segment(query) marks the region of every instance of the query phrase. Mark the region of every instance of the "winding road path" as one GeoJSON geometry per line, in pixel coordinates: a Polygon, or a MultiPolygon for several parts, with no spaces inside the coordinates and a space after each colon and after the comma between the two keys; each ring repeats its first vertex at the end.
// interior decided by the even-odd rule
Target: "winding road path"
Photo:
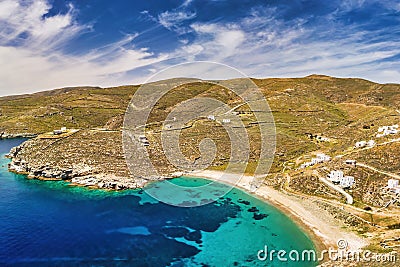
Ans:
{"type": "Polygon", "coordinates": [[[400,179],[400,175],[399,175],[392,173],[384,171],[379,170],[374,167],[367,165],[363,163],[359,163],[357,162],[356,166],[359,166],[370,169],[371,170],[388,176],[396,179],[400,179]]]}
{"type": "Polygon", "coordinates": [[[313,171],[313,172],[319,179],[321,181],[331,188],[335,190],[340,193],[346,197],[346,203],[352,205],[354,201],[353,202],[353,197],[348,193],[338,186],[337,186],[324,177],[321,176],[317,171],[313,171]]]}

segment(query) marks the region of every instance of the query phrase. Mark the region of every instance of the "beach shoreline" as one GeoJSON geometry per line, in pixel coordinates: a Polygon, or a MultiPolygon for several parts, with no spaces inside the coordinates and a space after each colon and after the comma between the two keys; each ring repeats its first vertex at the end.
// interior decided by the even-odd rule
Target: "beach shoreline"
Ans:
{"type": "MultiPolygon", "coordinates": [[[[293,221],[307,234],[314,244],[318,254],[321,252],[330,248],[337,249],[337,240],[342,239],[347,241],[349,250],[359,250],[368,245],[367,241],[349,230],[344,228],[330,215],[320,207],[317,206],[310,198],[297,196],[274,189],[264,184],[255,183],[255,176],[243,175],[232,173],[227,173],[220,171],[204,170],[202,171],[196,171],[182,174],[183,176],[190,177],[204,178],[210,180],[231,185],[275,207],[281,211],[293,221]]],[[[63,180],[69,182],[71,186],[77,186],[88,187],[87,185],[73,182],[72,180],[63,180]]],[[[39,180],[54,180],[58,181],[62,179],[39,177],[34,177],[39,180]]],[[[29,177],[29,173],[13,171],[8,168],[8,170],[17,173],[24,174],[28,179],[33,177],[29,177]]],[[[106,189],[94,186],[88,188],[97,189],[106,189]]],[[[144,188],[144,184],[138,188],[144,188]]]]}
{"type": "Polygon", "coordinates": [[[368,245],[367,241],[349,230],[344,229],[339,223],[332,220],[334,218],[327,218],[327,214],[323,213],[321,208],[320,208],[309,199],[304,199],[286,194],[263,184],[260,186],[254,186],[253,182],[254,176],[243,175],[239,178],[237,178],[239,174],[227,174],[221,171],[203,170],[185,174],[186,177],[196,177],[206,179],[231,185],[275,207],[281,211],[293,221],[307,234],[314,244],[318,255],[323,251],[330,248],[337,249],[337,243],[341,238],[347,242],[349,250],[359,250],[368,245]]]}

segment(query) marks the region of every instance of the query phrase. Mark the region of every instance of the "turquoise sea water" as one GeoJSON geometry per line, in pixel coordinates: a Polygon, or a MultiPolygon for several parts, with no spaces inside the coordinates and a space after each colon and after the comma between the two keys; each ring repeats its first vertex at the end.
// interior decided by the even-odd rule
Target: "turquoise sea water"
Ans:
{"type": "MultiPolygon", "coordinates": [[[[309,238],[286,216],[275,208],[237,189],[232,190],[217,201],[203,206],[188,208],[177,207],[161,203],[149,196],[142,190],[135,190],[120,192],[110,192],[69,186],[66,182],[47,182],[27,179],[23,176],[7,172],[8,160],[3,157],[11,147],[19,144],[23,140],[0,140],[0,266],[315,266],[315,262],[280,262],[275,256],[273,261],[260,261],[256,254],[267,245],[269,250],[301,250],[314,248],[309,238]]],[[[203,179],[182,177],[172,180],[173,183],[189,187],[196,187],[210,182],[203,179]]],[[[164,192],[163,181],[150,186],[158,188],[160,195],[173,195],[175,192],[164,192]]],[[[188,201],[201,201],[202,196],[198,194],[188,201]]],[[[221,184],[214,184],[213,190],[217,191],[225,186],[221,184]]]]}

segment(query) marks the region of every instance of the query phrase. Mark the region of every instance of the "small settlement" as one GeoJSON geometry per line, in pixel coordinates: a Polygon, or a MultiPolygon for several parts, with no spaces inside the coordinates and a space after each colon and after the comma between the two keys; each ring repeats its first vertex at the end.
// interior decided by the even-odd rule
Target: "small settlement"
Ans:
{"type": "Polygon", "coordinates": [[[339,185],[343,188],[350,188],[355,182],[354,177],[352,176],[344,176],[343,171],[339,170],[332,170],[327,176],[328,179],[334,184],[339,185]]]}
{"type": "MultiPolygon", "coordinates": [[[[326,179],[332,183],[332,184],[337,185],[344,189],[351,189],[355,184],[355,179],[353,176],[345,175],[342,170],[331,170],[327,175],[326,179]]],[[[389,179],[386,187],[381,189],[386,192],[386,194],[391,196],[391,200],[389,201],[387,205],[396,201],[400,201],[400,188],[399,179],[389,179]]],[[[309,161],[305,162],[300,165],[299,169],[305,168],[321,163],[327,162],[331,160],[331,157],[323,153],[319,153],[309,161]]],[[[385,136],[396,134],[399,132],[399,126],[396,124],[389,126],[383,126],[379,127],[376,136],[378,138],[385,136]]],[[[368,141],[363,140],[355,142],[353,149],[367,149],[375,147],[377,145],[376,141],[372,139],[368,141]]],[[[353,159],[346,159],[343,163],[350,166],[355,167],[357,166],[357,161],[353,159]]],[[[322,140],[321,136],[315,136],[311,134],[308,134],[311,139],[317,139],[322,140]]],[[[335,157],[338,158],[343,157],[340,155],[335,157]]]]}
{"type": "Polygon", "coordinates": [[[400,189],[399,180],[395,179],[389,179],[388,182],[387,188],[391,191],[396,194],[400,194],[400,189]]]}
{"type": "Polygon", "coordinates": [[[300,168],[304,168],[315,165],[316,164],[329,161],[331,160],[331,157],[323,153],[318,153],[315,158],[312,158],[311,161],[303,163],[300,167],[300,168]]]}
{"type": "Polygon", "coordinates": [[[378,132],[376,136],[377,138],[385,136],[392,134],[397,134],[398,132],[398,127],[399,127],[396,123],[395,125],[387,126],[382,126],[378,128],[378,132]]]}

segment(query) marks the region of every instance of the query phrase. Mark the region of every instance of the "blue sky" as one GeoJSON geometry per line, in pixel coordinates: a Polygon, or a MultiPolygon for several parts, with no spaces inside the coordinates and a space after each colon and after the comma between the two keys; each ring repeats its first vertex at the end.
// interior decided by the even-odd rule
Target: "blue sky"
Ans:
{"type": "MultiPolygon", "coordinates": [[[[334,0],[330,1],[282,0],[209,0],[164,1],[100,0],[0,0],[0,95],[18,94],[68,86],[89,85],[109,86],[141,83],[158,71],[175,64],[193,61],[211,61],[229,65],[251,77],[300,77],[315,73],[343,77],[360,77],[379,82],[400,82],[400,3],[395,0],[334,0]]],[[[227,78],[222,70],[216,77],[227,78]]]]}

